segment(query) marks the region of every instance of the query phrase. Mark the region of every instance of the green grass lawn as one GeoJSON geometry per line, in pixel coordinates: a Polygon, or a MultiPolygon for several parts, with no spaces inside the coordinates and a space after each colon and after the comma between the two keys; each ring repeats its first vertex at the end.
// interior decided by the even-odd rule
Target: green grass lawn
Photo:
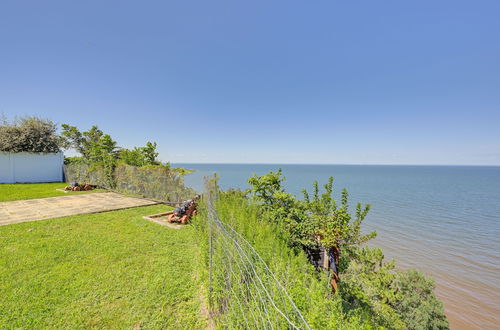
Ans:
{"type": "Polygon", "coordinates": [[[0,226],[0,328],[190,328],[202,328],[207,325],[200,313],[202,291],[198,273],[202,267],[199,232],[191,225],[178,230],[172,229],[142,219],[143,215],[157,213],[165,210],[165,206],[150,206],[111,212],[0,226]]]}
{"type": "Polygon", "coordinates": [[[100,189],[90,191],[86,191],[66,193],[57,190],[55,189],[63,188],[68,184],[64,183],[28,183],[26,184],[0,184],[0,202],[7,201],[29,199],[49,197],[62,196],[70,194],[90,193],[94,192],[105,191],[100,189]]]}

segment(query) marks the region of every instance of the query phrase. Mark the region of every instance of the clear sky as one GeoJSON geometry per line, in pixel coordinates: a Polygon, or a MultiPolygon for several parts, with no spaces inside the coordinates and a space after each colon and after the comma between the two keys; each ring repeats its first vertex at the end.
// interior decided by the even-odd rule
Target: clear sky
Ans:
{"type": "Polygon", "coordinates": [[[218,1],[51,1],[1,0],[0,5],[0,109],[7,117],[37,115],[86,129],[95,123],[125,147],[142,145],[149,140],[158,142],[161,160],[176,162],[307,163],[410,164],[500,164],[500,0],[475,0],[287,1],[218,1]]]}

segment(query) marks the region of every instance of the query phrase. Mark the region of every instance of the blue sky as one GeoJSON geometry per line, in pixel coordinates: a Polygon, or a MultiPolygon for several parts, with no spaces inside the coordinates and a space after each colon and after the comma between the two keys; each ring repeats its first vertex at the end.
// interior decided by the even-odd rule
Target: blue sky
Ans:
{"type": "Polygon", "coordinates": [[[158,142],[161,160],[176,162],[307,163],[406,164],[500,164],[500,2],[496,0],[340,1],[185,1],[3,1],[0,6],[0,109],[7,117],[37,115],[86,129],[95,124],[110,134],[124,147],[142,145],[149,140],[158,142]]]}

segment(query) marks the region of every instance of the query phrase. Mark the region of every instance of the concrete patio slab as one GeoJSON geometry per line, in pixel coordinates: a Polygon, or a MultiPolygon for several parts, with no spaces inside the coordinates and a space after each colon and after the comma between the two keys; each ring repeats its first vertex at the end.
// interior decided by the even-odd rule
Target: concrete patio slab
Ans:
{"type": "Polygon", "coordinates": [[[102,193],[82,194],[76,195],[14,201],[0,202],[0,225],[4,225],[22,222],[40,220],[82,214],[94,213],[121,209],[158,204],[157,202],[138,198],[128,197],[116,193],[108,192],[102,193]]]}

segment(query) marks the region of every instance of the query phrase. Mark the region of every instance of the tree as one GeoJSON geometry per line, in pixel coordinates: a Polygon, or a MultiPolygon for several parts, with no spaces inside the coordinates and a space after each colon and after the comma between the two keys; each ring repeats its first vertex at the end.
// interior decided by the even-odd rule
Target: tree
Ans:
{"type": "Polygon", "coordinates": [[[102,173],[102,181],[99,185],[111,188],[115,188],[114,172],[118,157],[118,150],[116,141],[113,140],[109,134],[106,134],[95,125],[88,131],[81,132],[77,127],[64,124],[62,126],[62,135],[64,139],[64,144],[65,148],[73,148],[79,152],[83,157],[83,161],[91,165],[90,169],[97,173],[102,173]]]}
{"type": "Polygon", "coordinates": [[[361,235],[360,230],[361,224],[370,209],[370,205],[365,205],[363,208],[359,202],[356,209],[355,220],[351,221],[353,218],[349,211],[348,202],[348,192],[344,188],[341,193],[341,201],[340,205],[332,198],[334,178],[330,177],[328,183],[324,185],[324,193],[320,196],[317,180],[313,184],[313,193],[312,200],[307,190],[303,190],[305,208],[308,218],[312,222],[313,234],[316,240],[317,244],[333,254],[334,271],[331,284],[334,290],[337,291],[337,283],[339,280],[341,251],[350,249],[376,236],[375,231],[366,235],[361,235]]]}
{"type": "Polygon", "coordinates": [[[160,163],[157,159],[157,158],[159,154],[156,150],[157,146],[157,142],[152,142],[154,143],[147,141],[146,146],[141,148],[142,153],[144,156],[144,158],[146,165],[159,165],[160,163]]]}
{"type": "Polygon", "coordinates": [[[62,142],[61,138],[57,133],[57,125],[48,119],[44,119],[37,117],[29,116],[18,119],[11,123],[4,120],[0,127],[0,151],[11,152],[30,152],[51,153],[60,152],[62,142]]]}
{"type": "Polygon", "coordinates": [[[136,147],[132,150],[126,149],[122,149],[119,156],[121,160],[123,160],[126,164],[134,166],[156,165],[160,165],[160,162],[157,160],[158,154],[156,150],[157,145],[155,141],[154,143],[148,141],[145,147],[136,147]]]}
{"type": "Polygon", "coordinates": [[[87,160],[91,162],[108,162],[118,158],[118,150],[116,141],[113,140],[109,134],[106,134],[95,125],[88,131],[80,132],[77,127],[66,124],[62,124],[62,135],[64,138],[64,146],[67,148],[73,148],[77,151],[87,160]]]}
{"type": "Polygon", "coordinates": [[[334,248],[338,250],[342,247],[348,247],[361,244],[376,236],[375,231],[366,235],[361,235],[361,225],[369,211],[371,206],[368,204],[363,207],[361,203],[357,203],[356,211],[354,221],[352,221],[353,217],[349,211],[347,190],[343,189],[341,193],[341,201],[340,205],[332,198],[334,178],[330,177],[328,183],[324,185],[325,192],[320,197],[317,180],[313,184],[313,195],[311,200],[308,190],[303,189],[304,201],[309,218],[314,224],[314,233],[318,240],[319,244],[326,248],[334,248]]]}

